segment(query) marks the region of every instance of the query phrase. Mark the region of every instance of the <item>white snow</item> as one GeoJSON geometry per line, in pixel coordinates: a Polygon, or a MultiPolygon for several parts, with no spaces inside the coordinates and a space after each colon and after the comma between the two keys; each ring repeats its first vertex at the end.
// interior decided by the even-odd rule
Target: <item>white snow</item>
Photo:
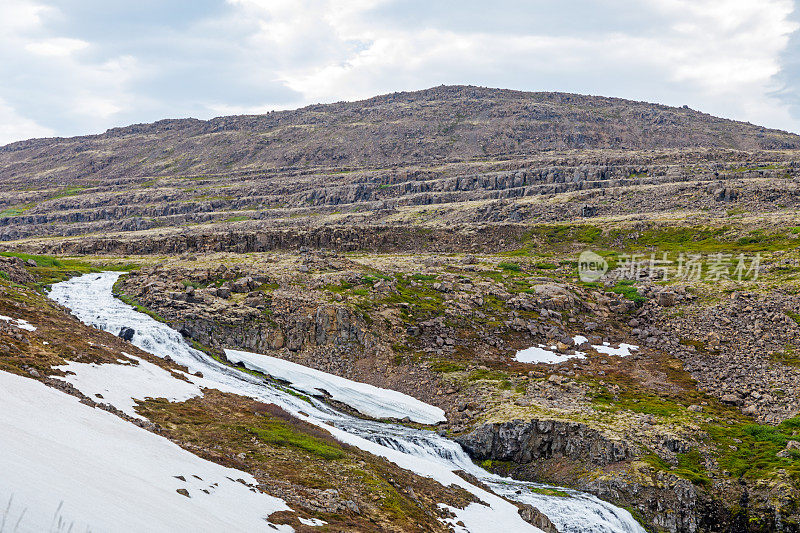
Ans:
{"type": "Polygon", "coordinates": [[[22,532],[53,531],[59,519],[63,525],[58,531],[126,532],[223,531],[294,531],[290,526],[269,524],[266,520],[272,513],[289,509],[283,500],[256,491],[252,486],[257,482],[250,474],[206,461],[182,449],[171,442],[104,411],[81,404],[77,399],[30,379],[0,371],[0,428],[0,508],[6,517],[9,530],[22,532]],[[182,488],[188,490],[190,497],[177,493],[182,488]],[[19,519],[19,529],[13,529],[19,519]]]}
{"type": "Polygon", "coordinates": [[[20,329],[31,331],[36,331],[37,328],[25,320],[21,319],[14,318],[2,315],[0,315],[0,320],[8,322],[12,325],[20,329]]]}
{"type": "MultiPolygon", "coordinates": [[[[548,348],[546,345],[541,344],[521,350],[516,353],[514,359],[519,362],[535,364],[558,364],[573,358],[583,359],[586,355],[585,353],[577,350],[572,354],[563,354],[555,351],[555,346],[548,348]]],[[[591,345],[597,352],[609,355],[625,357],[630,355],[632,351],[638,350],[638,346],[629,344],[621,343],[618,348],[611,347],[607,341],[600,345],[591,345]]],[[[578,346],[589,341],[586,337],[581,335],[575,335],[573,340],[578,346]]]]}
{"type": "Polygon", "coordinates": [[[526,363],[537,364],[541,363],[546,364],[557,364],[573,358],[583,359],[586,355],[582,352],[577,351],[573,354],[563,354],[547,349],[545,345],[538,345],[518,351],[515,356],[515,360],[521,362],[526,363]]]}
{"type": "MultiPolygon", "coordinates": [[[[73,373],[60,378],[75,386],[78,390],[102,403],[107,403],[134,417],[141,418],[135,411],[136,399],[143,400],[147,398],[165,398],[171,401],[184,401],[203,394],[200,387],[193,382],[188,382],[177,379],[166,370],[145,360],[126,354],[139,364],[129,364],[122,361],[118,364],[108,363],[103,364],[72,362],[55,368],[73,373]],[[97,398],[97,394],[101,395],[103,399],[97,398]]],[[[202,380],[193,376],[186,378],[202,382],[202,380]]]]}
{"type": "Polygon", "coordinates": [[[320,527],[327,524],[327,522],[323,520],[314,518],[308,518],[298,517],[298,519],[303,525],[320,527]]]}
{"type": "Polygon", "coordinates": [[[608,342],[604,342],[603,345],[594,345],[593,348],[600,353],[608,354],[608,355],[624,357],[631,355],[631,352],[639,349],[639,346],[624,343],[620,343],[618,348],[611,347],[608,342]]]}
{"type": "Polygon", "coordinates": [[[242,363],[246,368],[264,373],[274,378],[288,382],[295,388],[310,395],[317,396],[327,393],[333,399],[347,405],[368,416],[381,419],[387,418],[402,419],[406,417],[415,422],[426,424],[435,424],[446,420],[444,411],[438,407],[432,406],[403,393],[354,381],[278,358],[247,352],[225,349],[226,356],[233,364],[242,363]]]}

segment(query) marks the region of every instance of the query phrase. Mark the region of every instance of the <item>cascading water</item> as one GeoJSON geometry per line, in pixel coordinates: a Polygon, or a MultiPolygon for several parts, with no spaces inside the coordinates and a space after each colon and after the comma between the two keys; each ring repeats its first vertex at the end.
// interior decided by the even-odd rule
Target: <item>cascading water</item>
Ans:
{"type": "MultiPolygon", "coordinates": [[[[460,445],[433,432],[356,418],[337,411],[321,401],[312,398],[312,406],[266,380],[225,365],[188,345],[178,332],[127,305],[112,296],[112,286],[121,274],[109,272],[100,274],[89,274],[54,285],[48,296],[67,307],[84,323],[115,334],[127,326],[137,331],[131,342],[142,349],[160,357],[168,356],[176,362],[189,368],[190,372],[202,372],[205,385],[275,404],[313,423],[327,425],[335,436],[368,451],[388,458],[402,467],[414,470],[450,472],[461,470],[475,476],[496,494],[511,500],[532,505],[542,511],[562,533],[644,533],[644,529],[624,510],[581,492],[560,488],[568,497],[554,496],[537,493],[535,489],[556,487],[514,480],[493,475],[474,465],[460,445]]],[[[483,500],[495,499],[494,507],[502,507],[502,500],[470,485],[483,500]]],[[[516,509],[508,504],[508,513],[515,513],[516,509]]],[[[462,479],[454,477],[457,483],[466,486],[462,479]]]]}

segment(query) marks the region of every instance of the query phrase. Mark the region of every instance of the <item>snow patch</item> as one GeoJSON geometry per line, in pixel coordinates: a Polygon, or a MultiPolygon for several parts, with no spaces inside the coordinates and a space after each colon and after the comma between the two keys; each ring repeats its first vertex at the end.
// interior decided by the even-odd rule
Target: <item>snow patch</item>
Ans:
{"type": "MultiPolygon", "coordinates": [[[[516,353],[514,359],[520,362],[534,364],[558,364],[573,358],[584,359],[586,355],[585,353],[577,350],[572,354],[563,354],[555,351],[555,345],[549,348],[543,344],[521,350],[516,353]]],[[[625,357],[630,355],[632,351],[638,350],[638,346],[622,343],[616,348],[612,347],[607,341],[600,345],[592,345],[593,349],[600,353],[615,356],[625,357]]],[[[588,342],[587,338],[581,335],[576,335],[572,339],[577,347],[588,342]]]]}
{"type": "Polygon", "coordinates": [[[308,518],[298,517],[298,519],[302,525],[319,527],[327,524],[326,521],[314,518],[308,518]]]}
{"type": "Polygon", "coordinates": [[[381,419],[389,418],[402,419],[406,417],[415,422],[426,424],[434,424],[446,421],[445,413],[442,409],[432,406],[403,393],[354,381],[274,357],[247,352],[225,349],[226,357],[234,364],[240,363],[249,369],[258,371],[280,380],[288,382],[295,388],[310,395],[317,396],[327,393],[335,400],[345,404],[368,416],[381,419]]]}
{"type": "MultiPolygon", "coordinates": [[[[519,523],[522,519],[517,515],[515,518],[510,515],[506,516],[498,517],[496,513],[491,513],[491,508],[485,505],[473,502],[463,509],[459,509],[455,507],[440,504],[440,507],[445,508],[452,512],[457,517],[443,520],[447,524],[451,525],[456,533],[468,533],[478,531],[503,531],[507,532],[518,531],[519,523]],[[458,522],[463,523],[465,527],[459,526],[458,522]]],[[[529,531],[541,532],[541,530],[529,524],[529,531]]]]}
{"type": "Polygon", "coordinates": [[[2,315],[0,315],[0,319],[11,324],[11,325],[23,330],[31,331],[32,332],[38,329],[25,320],[23,319],[18,319],[2,315]]]}
{"type": "MultiPolygon", "coordinates": [[[[79,391],[93,398],[98,398],[98,394],[102,396],[101,403],[108,403],[132,417],[141,418],[136,412],[134,399],[157,398],[165,398],[171,401],[184,401],[203,394],[197,383],[179,380],[162,368],[145,360],[126,354],[139,364],[113,363],[102,364],[73,362],[55,368],[72,373],[60,378],[75,386],[79,391]]],[[[193,376],[187,376],[188,379],[197,379],[193,376]]]]}
{"type": "Polygon", "coordinates": [[[525,349],[517,352],[515,356],[515,360],[523,363],[540,364],[557,364],[575,358],[581,359],[585,358],[585,353],[577,351],[573,354],[563,354],[547,349],[545,345],[539,345],[525,349]]]}
{"type": "Polygon", "coordinates": [[[224,467],[197,457],[164,438],[144,430],[105,411],[81,404],[77,399],[30,379],[0,371],[0,426],[5,430],[0,433],[0,505],[12,526],[20,519],[19,531],[52,531],[54,519],[60,518],[65,526],[58,530],[134,532],[215,531],[294,531],[290,526],[270,524],[267,519],[273,512],[291,510],[283,500],[257,491],[255,478],[246,472],[224,467]],[[180,488],[188,491],[189,497],[177,492],[180,488]]]}
{"type": "Polygon", "coordinates": [[[618,348],[613,348],[607,341],[601,345],[593,345],[593,348],[600,353],[603,353],[608,355],[624,357],[631,355],[631,352],[639,349],[639,346],[624,343],[620,343],[618,348]]]}

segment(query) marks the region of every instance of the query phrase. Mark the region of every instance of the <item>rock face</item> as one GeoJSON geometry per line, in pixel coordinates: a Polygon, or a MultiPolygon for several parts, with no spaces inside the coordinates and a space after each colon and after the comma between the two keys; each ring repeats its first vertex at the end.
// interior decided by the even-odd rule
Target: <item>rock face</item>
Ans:
{"type": "Polygon", "coordinates": [[[634,458],[639,452],[624,441],[607,439],[597,431],[578,423],[547,420],[515,420],[509,422],[483,425],[471,433],[456,439],[475,460],[489,459],[519,463],[530,463],[541,459],[564,458],[579,461],[585,461],[595,465],[605,465],[634,458]]]}
{"type": "MultiPolygon", "coordinates": [[[[562,470],[570,473],[565,480],[574,487],[625,507],[634,508],[661,531],[692,533],[699,531],[697,515],[699,506],[697,492],[690,482],[661,473],[655,474],[659,479],[648,482],[623,475],[622,465],[639,455],[639,451],[625,442],[606,438],[599,432],[577,423],[543,420],[517,421],[484,425],[457,440],[475,460],[503,461],[502,473],[523,480],[557,482],[552,473],[562,470]],[[575,471],[594,472],[610,469],[615,473],[611,476],[575,476],[575,471]]],[[[708,531],[726,531],[712,528],[708,531]]]]}

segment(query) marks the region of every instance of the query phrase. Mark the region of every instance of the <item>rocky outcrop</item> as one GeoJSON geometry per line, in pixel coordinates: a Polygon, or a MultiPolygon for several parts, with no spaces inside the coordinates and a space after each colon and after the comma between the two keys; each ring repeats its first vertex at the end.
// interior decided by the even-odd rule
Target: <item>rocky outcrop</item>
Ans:
{"type": "Polygon", "coordinates": [[[638,450],[622,440],[613,440],[606,437],[596,430],[579,423],[548,420],[516,420],[508,422],[482,425],[471,433],[456,439],[476,461],[488,459],[521,463],[530,463],[541,459],[562,458],[604,466],[609,464],[634,458],[639,454],[638,450]]]}

